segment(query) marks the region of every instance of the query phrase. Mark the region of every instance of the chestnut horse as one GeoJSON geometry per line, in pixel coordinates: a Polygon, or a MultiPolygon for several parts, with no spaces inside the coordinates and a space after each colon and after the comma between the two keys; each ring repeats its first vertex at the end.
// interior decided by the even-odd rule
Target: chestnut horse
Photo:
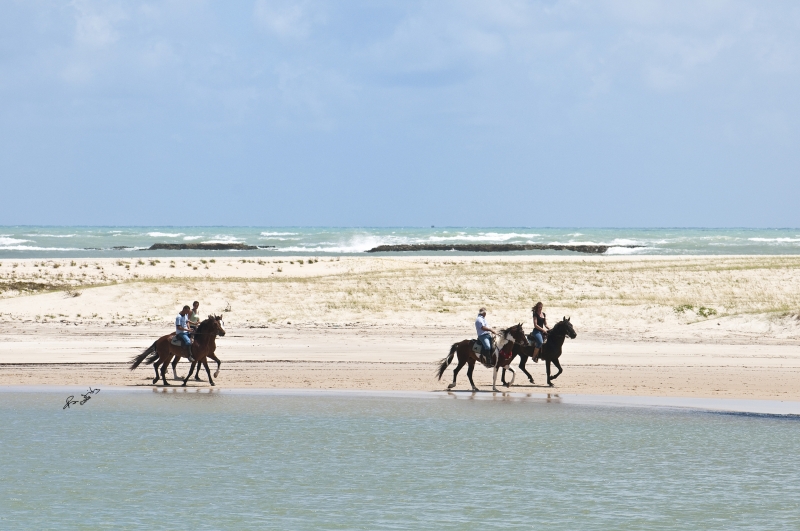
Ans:
{"type": "MultiPolygon", "coordinates": [[[[548,333],[547,338],[538,357],[546,362],[546,370],[548,386],[553,387],[552,380],[556,379],[563,371],[559,361],[562,351],[562,347],[566,337],[575,339],[577,335],[571,323],[569,318],[565,317],[562,321],[557,323],[548,333]],[[551,362],[555,365],[558,371],[555,375],[551,376],[551,362]]],[[[532,356],[534,347],[529,345],[525,346],[514,344],[512,352],[514,356],[519,355],[520,359],[519,368],[528,376],[530,383],[534,383],[532,377],[525,369],[525,365],[529,357],[532,356]]],[[[506,368],[503,368],[501,379],[503,385],[509,387],[513,382],[514,378],[512,369],[512,378],[510,382],[505,382],[505,374],[506,368]]]]}
{"type": "MultiPolygon", "coordinates": [[[[146,365],[153,364],[156,375],[152,383],[156,384],[160,376],[164,386],[170,386],[165,377],[169,363],[175,355],[184,356],[185,347],[172,345],[171,340],[174,334],[169,334],[159,338],[148,348],[131,360],[130,370],[135,370],[143,361],[146,365]],[[159,374],[159,364],[161,368],[159,374]]],[[[210,316],[205,321],[201,322],[194,334],[195,340],[192,346],[192,354],[195,360],[192,364],[189,373],[183,381],[183,387],[187,384],[189,377],[195,369],[195,364],[203,364],[208,376],[210,385],[214,386],[207,360],[208,355],[213,352],[216,346],[215,341],[217,335],[221,336],[225,335],[221,316],[210,316]]]]}
{"type": "MultiPolygon", "coordinates": [[[[457,353],[458,359],[458,364],[454,371],[453,382],[448,386],[448,390],[455,387],[457,375],[464,365],[468,364],[467,376],[474,392],[480,390],[475,386],[472,376],[476,360],[480,361],[477,355],[471,348],[477,339],[467,339],[452,345],[448,356],[442,359],[437,370],[437,377],[439,381],[457,353]]],[[[495,351],[493,358],[494,367],[493,380],[493,390],[498,391],[496,387],[496,379],[498,368],[507,368],[511,370],[509,366],[513,356],[506,356],[506,343],[510,342],[514,344],[529,345],[521,324],[500,331],[500,349],[495,351]]]]}
{"type": "MultiPolygon", "coordinates": [[[[217,367],[213,377],[218,377],[221,366],[221,361],[215,354],[215,336],[212,336],[212,342],[214,343],[209,349],[207,357],[212,359],[217,362],[217,367]]],[[[182,351],[180,355],[176,354],[171,364],[173,372],[173,380],[179,380],[184,379],[177,375],[176,367],[181,358],[186,356],[182,351]]],[[[196,368],[195,379],[197,381],[202,381],[199,376],[200,374],[201,364],[198,363],[196,368]]],[[[190,371],[189,375],[191,378],[192,374],[190,371]]]]}

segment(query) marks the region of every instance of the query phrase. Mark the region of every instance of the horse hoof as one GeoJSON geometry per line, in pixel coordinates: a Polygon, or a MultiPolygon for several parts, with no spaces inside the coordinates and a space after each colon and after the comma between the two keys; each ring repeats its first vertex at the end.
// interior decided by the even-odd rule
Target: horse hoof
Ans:
{"type": "Polygon", "coordinates": [[[210,386],[215,386],[215,383],[213,382],[209,382],[210,386]]]}
{"type": "Polygon", "coordinates": [[[508,383],[504,383],[506,384],[502,384],[507,388],[510,388],[510,385],[512,384],[508,383]]]}
{"type": "Polygon", "coordinates": [[[472,390],[474,392],[479,392],[479,389],[477,387],[473,387],[472,390]]]}
{"type": "Polygon", "coordinates": [[[154,385],[158,383],[158,378],[156,378],[152,381],[152,385],[153,383],[154,385]]]}
{"type": "Polygon", "coordinates": [[[455,384],[451,384],[447,386],[447,389],[453,389],[455,386],[455,384]]]}
{"type": "Polygon", "coordinates": [[[533,384],[535,383],[533,379],[531,379],[533,378],[529,379],[529,381],[532,385],[533,384]]]}
{"type": "Polygon", "coordinates": [[[550,387],[554,387],[554,384],[552,382],[548,382],[548,386],[550,387]]]}
{"type": "Polygon", "coordinates": [[[185,381],[182,385],[182,387],[186,387],[187,383],[185,381]]]}
{"type": "Polygon", "coordinates": [[[171,384],[169,382],[165,381],[163,382],[165,386],[171,386],[171,384]]]}
{"type": "Polygon", "coordinates": [[[194,379],[199,382],[202,381],[201,378],[200,378],[196,376],[194,379]]]}
{"type": "Polygon", "coordinates": [[[214,377],[218,377],[219,376],[219,372],[221,371],[217,370],[214,374],[214,377]]]}

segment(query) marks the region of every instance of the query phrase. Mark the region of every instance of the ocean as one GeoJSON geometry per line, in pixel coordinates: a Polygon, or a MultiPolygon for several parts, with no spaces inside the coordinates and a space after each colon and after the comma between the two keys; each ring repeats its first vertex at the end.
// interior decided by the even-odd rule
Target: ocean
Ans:
{"type": "Polygon", "coordinates": [[[411,396],[325,392],[244,392],[209,390],[102,390],[84,404],[64,409],[67,395],[80,393],[61,389],[17,391],[0,391],[0,527],[4,529],[390,529],[531,529],[564,530],[717,529],[792,530],[800,529],[800,466],[796,463],[800,420],[795,416],[731,414],[689,409],[568,404],[556,399],[473,399],[471,394],[411,396]]]}
{"type": "MultiPolygon", "coordinates": [[[[241,243],[261,247],[252,251],[215,251],[219,253],[254,256],[295,255],[360,255],[380,245],[425,244],[463,244],[476,243],[602,245],[609,246],[606,255],[756,255],[800,253],[800,229],[682,229],[494,228],[342,228],[270,227],[63,227],[1,226],[0,231],[0,258],[86,258],[136,256],[146,252],[148,256],[173,256],[176,251],[144,251],[155,243],[241,243]]],[[[513,254],[543,255],[548,254],[576,254],[570,251],[522,251],[513,254]]],[[[210,251],[181,251],[182,255],[208,255],[210,251]]]]}

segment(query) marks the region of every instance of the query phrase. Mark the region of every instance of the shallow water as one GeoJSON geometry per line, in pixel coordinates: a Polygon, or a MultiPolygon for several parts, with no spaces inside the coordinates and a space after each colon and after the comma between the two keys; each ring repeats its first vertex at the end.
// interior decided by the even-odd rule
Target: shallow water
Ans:
{"type": "Polygon", "coordinates": [[[797,462],[800,422],[796,418],[732,415],[664,409],[575,405],[534,400],[506,401],[407,397],[158,392],[101,392],[84,405],[64,410],[65,392],[0,393],[0,475],[0,527],[7,529],[105,528],[298,529],[771,529],[800,529],[800,466],[797,462]]]}
{"type": "MultiPolygon", "coordinates": [[[[215,253],[263,256],[293,254],[321,255],[332,254],[360,254],[378,245],[421,244],[464,244],[475,243],[594,244],[611,246],[607,254],[661,255],[704,254],[800,254],[800,229],[698,229],[528,228],[289,228],[241,227],[50,227],[0,226],[0,258],[113,257],[137,255],[154,243],[189,243],[208,242],[241,243],[264,248],[252,251],[219,251],[215,253]],[[637,245],[642,247],[630,248],[626,245],[637,245]]],[[[521,254],[575,254],[568,251],[528,251],[521,254]]],[[[146,256],[166,256],[175,251],[148,251],[146,256]]],[[[209,251],[196,252],[180,251],[181,255],[208,255],[209,251]]]]}

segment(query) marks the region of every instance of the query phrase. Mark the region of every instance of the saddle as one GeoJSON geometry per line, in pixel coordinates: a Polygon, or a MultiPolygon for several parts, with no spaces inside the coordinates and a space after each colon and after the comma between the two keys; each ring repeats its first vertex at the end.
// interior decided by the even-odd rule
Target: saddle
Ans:
{"type": "Polygon", "coordinates": [[[174,335],[171,339],[170,343],[174,346],[183,346],[183,343],[181,339],[176,335],[174,335]]]}
{"type": "MultiPolygon", "coordinates": [[[[480,356],[483,351],[483,346],[481,342],[477,340],[472,340],[472,344],[471,347],[474,353],[480,356]]],[[[491,340],[491,351],[494,351],[496,348],[496,343],[493,337],[491,340]]]]}
{"type": "MultiPolygon", "coordinates": [[[[534,334],[532,331],[531,333],[527,335],[528,340],[532,343],[534,342],[534,334]]],[[[547,343],[548,337],[548,333],[544,333],[542,334],[543,344],[547,343]]]]}

